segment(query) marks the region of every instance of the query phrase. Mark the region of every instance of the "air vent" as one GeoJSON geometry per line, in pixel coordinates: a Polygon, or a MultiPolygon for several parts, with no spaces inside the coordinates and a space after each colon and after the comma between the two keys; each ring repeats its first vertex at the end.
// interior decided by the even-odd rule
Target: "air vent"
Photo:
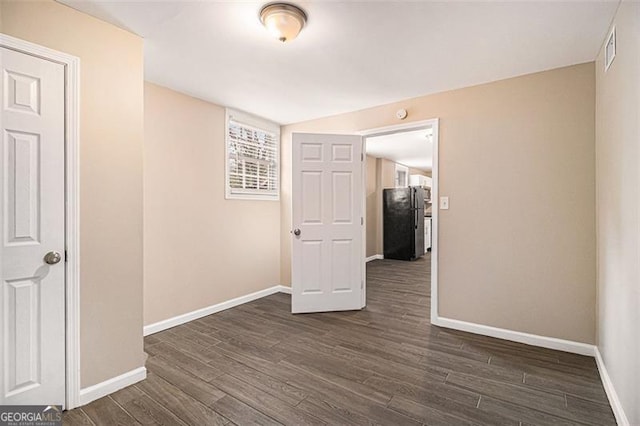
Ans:
{"type": "Polygon", "coordinates": [[[613,27],[607,39],[605,47],[605,72],[608,71],[616,55],[616,31],[615,27],[613,27]]]}

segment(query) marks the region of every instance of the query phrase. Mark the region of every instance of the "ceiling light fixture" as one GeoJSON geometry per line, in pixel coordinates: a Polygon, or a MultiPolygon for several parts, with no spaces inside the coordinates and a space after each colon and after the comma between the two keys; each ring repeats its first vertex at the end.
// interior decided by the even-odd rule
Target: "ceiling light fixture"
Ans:
{"type": "Polygon", "coordinates": [[[260,20],[265,27],[282,42],[286,42],[295,39],[305,25],[307,18],[306,13],[298,7],[289,3],[271,3],[264,6],[260,12],[260,20]]]}

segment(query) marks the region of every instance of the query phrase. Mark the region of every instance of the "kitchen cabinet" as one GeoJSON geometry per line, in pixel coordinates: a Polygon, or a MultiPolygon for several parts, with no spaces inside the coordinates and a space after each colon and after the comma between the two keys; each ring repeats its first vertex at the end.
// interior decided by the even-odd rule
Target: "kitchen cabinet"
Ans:
{"type": "Polygon", "coordinates": [[[432,187],[432,178],[427,176],[419,175],[415,174],[409,176],[409,186],[419,186],[425,188],[427,187],[430,188],[432,187]]]}

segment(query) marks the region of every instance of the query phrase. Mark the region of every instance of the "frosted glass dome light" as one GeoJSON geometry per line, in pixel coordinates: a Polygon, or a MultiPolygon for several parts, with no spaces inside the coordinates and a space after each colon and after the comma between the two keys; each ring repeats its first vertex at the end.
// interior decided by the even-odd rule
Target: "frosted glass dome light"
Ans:
{"type": "Polygon", "coordinates": [[[282,42],[287,42],[296,38],[306,23],[307,17],[304,11],[297,6],[287,3],[272,3],[264,6],[260,12],[260,20],[267,30],[282,42]]]}

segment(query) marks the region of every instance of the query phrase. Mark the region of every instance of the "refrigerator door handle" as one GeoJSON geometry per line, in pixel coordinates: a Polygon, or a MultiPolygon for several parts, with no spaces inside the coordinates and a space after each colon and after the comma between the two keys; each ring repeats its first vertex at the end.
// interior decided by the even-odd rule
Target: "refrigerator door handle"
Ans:
{"type": "Polygon", "coordinates": [[[417,204],[417,192],[416,188],[410,188],[411,208],[414,212],[414,224],[413,228],[416,229],[418,228],[417,219],[418,214],[417,207],[416,202],[417,204]]]}
{"type": "MultiPolygon", "coordinates": [[[[418,223],[419,220],[424,220],[424,219],[420,217],[420,207],[418,204],[418,191],[416,188],[416,229],[418,229],[419,228],[418,223]]],[[[423,205],[424,207],[424,196],[422,200],[423,205]]]]}

